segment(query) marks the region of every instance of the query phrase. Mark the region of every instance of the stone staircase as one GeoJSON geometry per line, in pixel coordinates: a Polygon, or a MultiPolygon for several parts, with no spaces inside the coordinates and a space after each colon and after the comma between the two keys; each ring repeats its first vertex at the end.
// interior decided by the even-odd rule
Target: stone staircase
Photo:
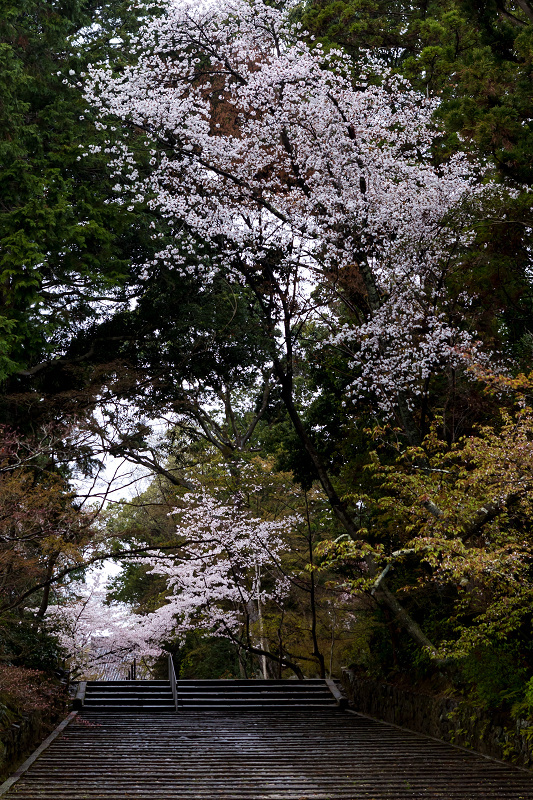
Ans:
{"type": "Polygon", "coordinates": [[[252,713],[114,713],[90,711],[75,718],[7,791],[7,800],[533,800],[533,778],[531,774],[431,739],[354,714],[326,708],[318,711],[252,713]]]}
{"type": "Polygon", "coordinates": [[[212,712],[250,712],[322,710],[336,708],[336,702],[324,679],[299,681],[285,680],[180,680],[177,686],[178,698],[178,711],[185,713],[212,712]]]}
{"type": "Polygon", "coordinates": [[[110,713],[114,714],[135,713],[175,713],[175,706],[171,687],[169,681],[143,680],[113,680],[111,681],[90,681],[86,683],[83,707],[84,712],[110,713]]]}
{"type": "MultiPolygon", "coordinates": [[[[336,709],[337,701],[325,680],[313,679],[304,681],[284,680],[181,680],[177,682],[177,713],[191,714],[220,712],[225,713],[248,712],[312,711],[336,709]]],[[[124,680],[120,681],[87,681],[83,706],[84,713],[176,713],[171,685],[168,681],[124,680]]]]}

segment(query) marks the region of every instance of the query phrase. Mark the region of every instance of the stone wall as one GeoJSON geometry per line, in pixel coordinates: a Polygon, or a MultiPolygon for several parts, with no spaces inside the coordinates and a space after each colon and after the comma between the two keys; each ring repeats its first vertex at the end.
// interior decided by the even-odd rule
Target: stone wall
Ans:
{"type": "Polygon", "coordinates": [[[64,717],[67,712],[69,698],[65,697],[65,701],[53,709],[38,710],[22,714],[11,723],[0,729],[0,783],[12,774],[53,730],[64,717]]]}
{"type": "Polygon", "coordinates": [[[0,781],[6,778],[31,752],[49,733],[51,726],[49,720],[44,721],[42,712],[34,712],[23,716],[10,725],[0,731],[0,781]]]}
{"type": "Polygon", "coordinates": [[[524,720],[513,720],[504,714],[492,714],[462,700],[421,694],[389,684],[360,677],[353,670],[343,669],[341,681],[351,707],[355,710],[384,721],[461,746],[498,759],[509,761],[520,766],[533,768],[533,722],[524,720]],[[528,741],[527,730],[532,734],[532,740],[528,741]]]}

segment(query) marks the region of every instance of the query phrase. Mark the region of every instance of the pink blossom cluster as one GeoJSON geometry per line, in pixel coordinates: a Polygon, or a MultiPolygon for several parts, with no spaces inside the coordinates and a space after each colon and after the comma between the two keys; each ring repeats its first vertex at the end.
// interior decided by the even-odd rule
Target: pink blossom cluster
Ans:
{"type": "Polygon", "coordinates": [[[46,620],[48,628],[53,631],[66,652],[71,673],[75,677],[97,678],[101,676],[103,669],[113,665],[121,667],[135,657],[149,665],[162,653],[160,642],[169,632],[169,627],[160,616],[134,614],[128,606],[121,604],[106,605],[105,600],[105,589],[98,585],[82,585],[77,599],[60,605],[50,605],[47,611],[46,620]]]}
{"type": "Polygon", "coordinates": [[[463,354],[475,352],[477,337],[448,320],[442,278],[472,240],[473,209],[481,196],[498,190],[483,178],[484,167],[458,154],[436,167],[431,152],[439,133],[432,119],[437,103],[416,93],[409,84],[374,61],[355,64],[342,52],[309,45],[291,19],[293,0],[276,7],[262,0],[224,0],[220,4],[171,3],[163,14],[146,25],[136,42],[135,63],[118,73],[109,65],[94,65],[83,78],[84,94],[105,125],[117,117],[145,134],[149,169],[142,173],[130,139],[117,142],[111,135],[106,148],[119,202],[134,204],[144,199],[170,222],[176,239],[146,266],[146,278],[158,259],[208,282],[217,269],[244,283],[267,277],[275,288],[278,323],[287,312],[287,298],[292,297],[291,313],[310,316],[312,289],[356,265],[364,276],[369,308],[356,334],[349,332],[354,366],[354,398],[370,389],[385,410],[400,390],[416,394],[426,375],[438,366],[455,365],[463,354]],[[439,302],[427,311],[428,305],[439,287],[439,302]]]}
{"type": "Polygon", "coordinates": [[[47,623],[67,652],[73,675],[99,677],[104,666],[121,665],[135,657],[148,666],[162,653],[161,643],[183,635],[190,630],[203,630],[213,635],[230,637],[238,633],[247,617],[258,618],[258,608],[273,600],[279,606],[290,590],[290,583],[279,566],[279,555],[285,551],[287,533],[302,521],[296,514],[275,520],[256,519],[238,503],[224,504],[210,495],[189,493],[182,498],[184,507],[174,511],[179,518],[176,534],[176,553],[153,551],[147,557],[130,558],[130,562],[148,566],[150,573],[164,577],[169,594],[161,607],[146,615],[135,614],[124,604],[105,604],[105,590],[98,585],[81,587],[79,598],[73,602],[48,607],[47,623]]]}
{"type": "Polygon", "coordinates": [[[176,533],[179,542],[183,542],[178,555],[159,552],[137,561],[150,567],[150,572],[165,577],[169,593],[166,604],[151,615],[159,618],[163,626],[171,620],[175,634],[183,634],[190,630],[202,629],[219,636],[237,634],[251,605],[264,604],[272,600],[279,604],[289,591],[289,583],[279,567],[280,553],[286,551],[286,537],[290,529],[302,521],[295,514],[276,520],[255,518],[238,504],[224,504],[208,494],[199,495],[189,494],[182,498],[187,507],[175,511],[180,519],[176,533]]]}
{"type": "Polygon", "coordinates": [[[442,295],[406,289],[402,292],[394,293],[378,308],[370,319],[356,328],[347,326],[327,338],[327,344],[339,345],[350,357],[350,365],[359,376],[350,389],[350,400],[357,400],[364,397],[373,397],[377,406],[387,417],[391,412],[400,387],[409,408],[422,392],[425,383],[431,374],[447,368],[464,368],[472,364],[485,364],[488,358],[473,333],[461,329],[450,322],[442,308],[445,304],[442,295]]]}

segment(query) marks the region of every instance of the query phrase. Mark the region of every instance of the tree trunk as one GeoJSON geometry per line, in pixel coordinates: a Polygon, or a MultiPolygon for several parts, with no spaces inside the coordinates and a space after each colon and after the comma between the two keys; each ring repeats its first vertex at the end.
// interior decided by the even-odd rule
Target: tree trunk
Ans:
{"type": "Polygon", "coordinates": [[[414,621],[392,593],[382,580],[378,588],[376,590],[374,596],[377,601],[384,604],[393,614],[395,619],[401,626],[420,647],[428,651],[431,658],[436,659],[436,649],[432,643],[426,636],[418,624],[414,621]]]}
{"type": "MultiPolygon", "coordinates": [[[[279,360],[274,360],[275,374],[280,382],[284,404],[296,431],[317,472],[321,484],[327,496],[333,511],[347,532],[355,541],[358,537],[358,528],[354,521],[349,514],[334,488],[320,456],[308,434],[293,401],[292,392],[292,380],[284,372],[279,360]]],[[[380,584],[377,600],[387,606],[397,619],[399,623],[415,642],[424,648],[428,648],[430,654],[434,654],[436,649],[421,629],[386,586],[383,579],[380,584]]],[[[372,560],[369,564],[370,569],[376,571],[372,560]]]]}

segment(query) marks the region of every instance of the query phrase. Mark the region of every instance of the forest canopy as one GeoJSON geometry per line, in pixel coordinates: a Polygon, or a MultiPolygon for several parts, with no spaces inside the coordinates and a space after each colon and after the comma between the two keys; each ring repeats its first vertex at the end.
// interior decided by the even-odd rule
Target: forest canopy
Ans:
{"type": "Polygon", "coordinates": [[[439,680],[491,707],[523,709],[531,694],[531,489],[532,483],[531,180],[533,7],[525,2],[386,3],[363,0],[308,1],[228,0],[222,3],[72,4],[26,2],[23,8],[8,3],[0,31],[2,85],[11,87],[3,107],[0,232],[2,268],[0,518],[0,658],[9,665],[31,667],[32,641],[47,642],[47,663],[66,657],[74,674],[98,674],[99,662],[126,664],[135,656],[153,670],[162,652],[172,652],[181,676],[332,675],[345,663],[373,677],[439,680]],[[134,476],[122,501],[117,502],[110,474],[119,462],[144,472],[138,488],[134,476]],[[91,584],[89,568],[110,558],[122,568],[107,586],[91,584]]]}

